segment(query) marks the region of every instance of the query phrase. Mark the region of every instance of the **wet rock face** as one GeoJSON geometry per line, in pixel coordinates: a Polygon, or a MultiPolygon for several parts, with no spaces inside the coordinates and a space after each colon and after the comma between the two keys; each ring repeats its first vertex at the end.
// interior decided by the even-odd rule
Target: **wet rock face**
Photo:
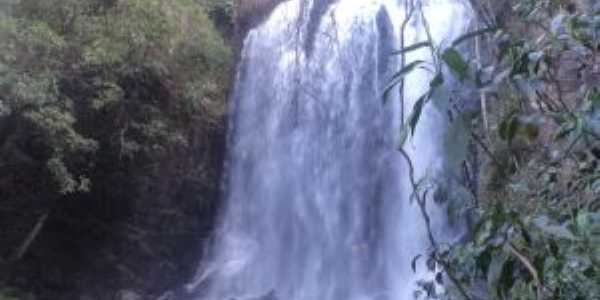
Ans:
{"type": "MultiPolygon", "coordinates": [[[[235,36],[239,47],[241,44],[248,31],[258,26],[269,17],[271,13],[279,4],[289,0],[241,0],[237,7],[235,22],[235,36]]],[[[316,20],[319,20],[326,11],[330,4],[334,3],[337,0],[314,0],[314,4],[311,12],[309,18],[316,20]]],[[[311,22],[313,28],[309,28],[309,35],[305,45],[310,53],[314,36],[313,34],[319,22],[311,22]]]]}
{"type": "Polygon", "coordinates": [[[236,33],[240,41],[241,41],[248,31],[258,25],[268,17],[273,9],[278,5],[278,4],[288,0],[240,0],[236,14],[235,26],[236,33]]]}

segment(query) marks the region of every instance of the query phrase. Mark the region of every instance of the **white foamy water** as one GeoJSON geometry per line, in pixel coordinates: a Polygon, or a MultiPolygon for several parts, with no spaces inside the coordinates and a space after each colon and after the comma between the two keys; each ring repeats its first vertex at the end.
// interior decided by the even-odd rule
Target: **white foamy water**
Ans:
{"type": "MultiPolygon", "coordinates": [[[[198,293],[197,298],[210,300],[253,299],[270,293],[281,300],[412,300],[415,280],[424,274],[413,274],[410,266],[412,258],[428,249],[426,231],[417,206],[409,203],[410,187],[406,165],[398,150],[402,109],[397,97],[384,103],[382,96],[392,74],[399,69],[399,59],[390,54],[399,48],[399,29],[404,17],[403,7],[392,0],[372,0],[307,1],[291,0],[279,5],[265,23],[250,32],[244,43],[231,109],[228,154],[224,187],[225,205],[214,243],[192,286],[198,293]]],[[[442,107],[427,105],[414,137],[404,146],[414,162],[417,177],[435,176],[444,170],[447,115],[442,107]]],[[[453,0],[440,0],[423,3],[434,40],[442,45],[466,32],[470,22],[470,7],[453,0]]],[[[416,99],[427,90],[431,74],[420,69],[406,79],[406,115],[410,112],[416,99]]],[[[427,40],[421,21],[416,18],[406,29],[406,45],[427,40]]],[[[441,236],[452,235],[440,208],[430,210],[436,231],[441,236]]],[[[408,60],[431,60],[428,49],[423,49],[409,54],[408,60]]]]}

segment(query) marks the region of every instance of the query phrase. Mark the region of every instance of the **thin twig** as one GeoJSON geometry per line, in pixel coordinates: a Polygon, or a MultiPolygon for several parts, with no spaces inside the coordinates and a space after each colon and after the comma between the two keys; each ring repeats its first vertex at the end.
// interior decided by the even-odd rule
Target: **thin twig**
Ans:
{"type": "Polygon", "coordinates": [[[582,137],[581,133],[580,135],[577,135],[569,145],[560,159],[556,161],[558,162],[562,161],[568,158],[568,157],[571,153],[582,137]]]}
{"type": "Polygon", "coordinates": [[[470,3],[472,7],[475,11],[480,20],[482,20],[488,27],[492,27],[495,22],[493,18],[489,12],[483,5],[478,3],[478,1],[474,0],[469,0],[470,3]]]}
{"type": "Polygon", "coordinates": [[[519,252],[513,244],[507,242],[507,246],[510,252],[518,258],[528,270],[532,276],[536,285],[536,300],[543,300],[543,285],[537,271],[529,259],[524,255],[519,252]]]}
{"type": "Polygon", "coordinates": [[[484,151],[492,161],[497,167],[502,168],[503,166],[479,136],[473,132],[471,132],[471,135],[473,139],[484,151]]]}
{"type": "MultiPolygon", "coordinates": [[[[486,136],[489,135],[489,126],[487,110],[487,97],[485,91],[482,89],[480,92],[480,97],[482,116],[484,129],[486,136]]],[[[481,52],[480,37],[475,35],[475,49],[477,65],[477,68],[480,69],[482,68],[482,59],[481,52]]],[[[477,30],[479,30],[479,22],[477,22],[477,30]]]]}
{"type": "Polygon", "coordinates": [[[438,55],[436,55],[435,45],[434,42],[430,27],[424,12],[423,7],[421,2],[420,1],[418,5],[421,17],[421,20],[426,33],[429,44],[429,48],[431,52],[433,63],[436,67],[437,74],[441,72],[441,65],[438,61],[438,55]]]}
{"type": "Polygon", "coordinates": [[[11,261],[17,261],[23,258],[26,253],[41,231],[49,215],[50,214],[46,213],[39,218],[36,224],[18,249],[14,256],[12,257],[11,261]]]}
{"type": "Polygon", "coordinates": [[[471,300],[471,298],[468,294],[465,288],[462,286],[452,270],[451,266],[446,261],[439,259],[435,258],[435,261],[443,267],[446,272],[446,273],[452,282],[454,284],[461,294],[465,299],[466,300],[471,300]]]}
{"type": "Polygon", "coordinates": [[[464,160],[463,165],[464,175],[466,180],[465,184],[472,196],[473,196],[475,207],[479,208],[479,197],[477,191],[475,180],[475,175],[471,174],[469,166],[466,160],[465,162],[464,160]]]}
{"type": "MultiPolygon", "coordinates": [[[[414,4],[412,0],[405,0],[405,18],[401,24],[400,33],[400,45],[403,50],[405,46],[405,35],[406,27],[411,19],[415,10],[414,4]]],[[[400,82],[399,86],[400,92],[401,118],[402,122],[405,122],[405,78],[403,77],[400,82]]],[[[406,62],[406,53],[402,51],[401,56],[401,69],[404,69],[406,62]]]]}

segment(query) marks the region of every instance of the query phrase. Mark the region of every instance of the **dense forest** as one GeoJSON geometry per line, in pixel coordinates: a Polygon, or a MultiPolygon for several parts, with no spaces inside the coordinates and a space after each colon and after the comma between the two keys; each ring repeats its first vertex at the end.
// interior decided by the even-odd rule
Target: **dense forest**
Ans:
{"type": "MultiPolygon", "coordinates": [[[[236,56],[245,32],[265,18],[278,1],[183,0],[0,0],[0,300],[89,299],[175,299],[177,290],[193,276],[215,222],[219,205],[221,176],[225,153],[227,100],[235,70],[236,56]]],[[[482,107],[462,119],[471,139],[470,156],[476,164],[465,164],[465,190],[444,196],[459,194],[463,197],[449,206],[449,215],[470,216],[469,235],[458,245],[443,245],[431,239],[432,252],[417,259],[427,259],[432,270],[441,272],[433,281],[424,281],[414,295],[434,299],[598,299],[600,295],[600,4],[596,1],[472,0],[480,28],[443,51],[429,43],[407,46],[399,55],[428,46],[439,56],[439,70],[448,69],[460,80],[461,88],[473,90],[482,107]],[[448,290],[435,287],[448,278],[448,290]]],[[[429,98],[420,98],[406,128],[418,127],[419,114],[429,98]]],[[[396,85],[418,65],[408,65],[398,73],[396,85]]],[[[419,185],[415,184],[415,200],[425,206],[419,185]]],[[[439,75],[430,84],[432,95],[441,79],[439,75]]]]}
{"type": "Polygon", "coordinates": [[[0,299],[86,299],[85,295],[109,299],[127,286],[157,296],[189,278],[194,271],[202,239],[210,231],[217,199],[224,140],[224,109],[231,71],[233,40],[227,38],[232,32],[232,4],[226,1],[184,0],[117,1],[109,0],[27,0],[23,1],[3,1],[0,23],[0,290],[0,299]]]}

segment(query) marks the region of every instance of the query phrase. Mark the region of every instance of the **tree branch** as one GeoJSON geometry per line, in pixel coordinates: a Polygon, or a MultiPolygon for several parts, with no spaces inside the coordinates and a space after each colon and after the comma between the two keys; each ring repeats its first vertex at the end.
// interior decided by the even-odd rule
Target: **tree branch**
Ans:
{"type": "Polygon", "coordinates": [[[537,271],[529,259],[524,255],[520,253],[512,243],[507,243],[507,246],[510,252],[520,260],[527,269],[532,276],[536,285],[536,300],[543,300],[543,286],[541,280],[537,271]]]}
{"type": "Polygon", "coordinates": [[[473,132],[471,132],[471,135],[473,139],[484,151],[489,157],[492,161],[497,167],[502,168],[503,166],[500,162],[494,155],[491,151],[479,136],[473,132]]]}
{"type": "MultiPolygon", "coordinates": [[[[400,33],[400,49],[405,49],[405,35],[406,27],[412,18],[413,14],[414,14],[415,8],[413,0],[405,0],[405,18],[401,24],[400,33]]],[[[405,121],[405,92],[404,94],[405,86],[405,81],[404,77],[402,77],[399,85],[400,93],[401,115],[401,119],[404,124],[405,121]]],[[[401,56],[401,70],[405,68],[406,62],[406,53],[402,51],[401,56]]]]}
{"type": "Polygon", "coordinates": [[[409,168],[409,179],[411,183],[413,191],[413,195],[416,199],[420,209],[421,214],[425,221],[428,238],[432,248],[434,249],[432,257],[436,262],[442,266],[445,272],[464,298],[467,300],[471,300],[471,298],[468,294],[465,289],[456,277],[450,265],[442,259],[438,257],[439,246],[433,234],[431,227],[430,217],[427,212],[426,207],[427,191],[424,192],[422,197],[418,194],[418,186],[415,179],[415,175],[414,166],[411,159],[404,149],[400,148],[399,151],[406,161],[409,168]]]}

